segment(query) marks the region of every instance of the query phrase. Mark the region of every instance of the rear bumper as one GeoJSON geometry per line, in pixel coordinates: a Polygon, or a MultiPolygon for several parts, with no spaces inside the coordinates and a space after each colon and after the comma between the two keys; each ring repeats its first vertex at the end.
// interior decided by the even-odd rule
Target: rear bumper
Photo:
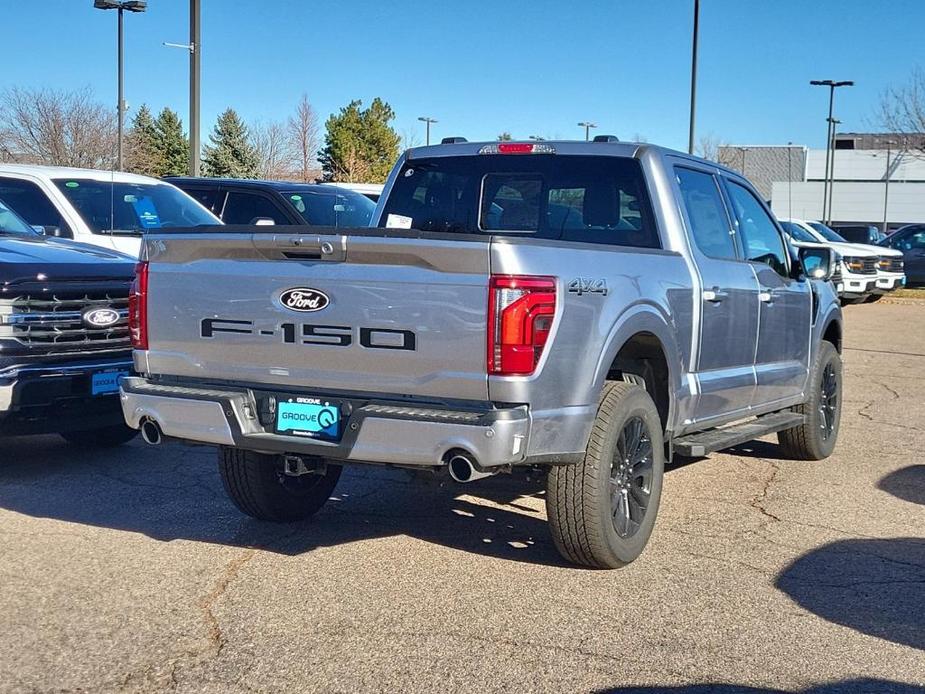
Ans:
{"type": "Polygon", "coordinates": [[[108,371],[133,371],[131,359],[123,358],[11,368],[0,372],[0,435],[22,435],[81,430],[117,425],[122,421],[117,393],[93,396],[91,392],[91,379],[93,374],[108,371]]]}
{"type": "Polygon", "coordinates": [[[412,406],[367,400],[356,401],[340,440],[331,442],[274,433],[272,425],[262,423],[257,396],[253,390],[165,385],[137,377],[123,379],[121,390],[122,409],[127,425],[138,429],[145,418],[155,421],[165,436],[192,441],[269,452],[310,455],[347,462],[377,463],[411,467],[431,467],[443,465],[448,452],[461,449],[472,455],[482,469],[524,463],[532,419],[527,407],[454,409],[436,405],[412,406]]]}

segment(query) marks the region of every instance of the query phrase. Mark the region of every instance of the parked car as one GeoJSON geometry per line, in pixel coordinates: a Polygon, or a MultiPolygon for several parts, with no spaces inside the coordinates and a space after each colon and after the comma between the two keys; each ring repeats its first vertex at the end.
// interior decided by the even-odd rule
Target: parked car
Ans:
{"type": "Polygon", "coordinates": [[[41,235],[0,200],[0,436],[55,433],[76,444],[91,446],[115,445],[130,440],[138,433],[125,425],[118,398],[118,380],[132,371],[131,348],[127,319],[129,286],[134,275],[135,260],[111,250],[41,235]]]}
{"type": "Polygon", "coordinates": [[[131,321],[140,376],[122,381],[125,420],[153,444],[167,437],[218,445],[223,486],[240,509],[257,518],[286,522],[313,515],[330,497],[344,464],[372,463],[443,472],[463,483],[521,466],[547,468],[547,514],[557,548],[570,561],[596,567],[620,567],[640,555],[655,523],[667,455],[701,455],[777,431],[784,455],[813,460],[828,457],[837,441],[841,403],[841,309],[829,280],[835,256],[829,248],[801,248],[799,262],[792,262],[782,231],[760,196],[740,174],[708,161],[645,144],[605,142],[497,142],[438,145],[406,151],[389,177],[374,223],[378,227],[283,233],[264,226],[226,227],[224,234],[155,232],[147,236],[131,321]]]}
{"type": "Polygon", "coordinates": [[[921,284],[925,282],[925,224],[915,224],[902,227],[882,241],[881,245],[902,253],[904,258],[906,278],[909,283],[921,284]]]}
{"type": "Polygon", "coordinates": [[[872,245],[876,245],[886,237],[879,227],[872,225],[836,225],[831,228],[840,236],[850,243],[855,243],[872,245]]]}
{"type": "Polygon", "coordinates": [[[849,244],[834,243],[818,236],[805,220],[784,219],[779,222],[795,246],[802,247],[822,246],[831,248],[838,255],[838,271],[835,279],[838,295],[843,303],[865,302],[876,291],[877,286],[880,258],[880,250],[869,250],[849,244]]]}
{"type": "Polygon", "coordinates": [[[329,183],[323,183],[322,185],[334,186],[362,194],[374,202],[378,202],[382,193],[384,186],[383,184],[353,183],[331,182],[329,183]]]}
{"type": "Polygon", "coordinates": [[[209,209],[226,224],[252,224],[258,221],[280,225],[303,225],[345,227],[368,226],[376,204],[359,193],[326,185],[244,179],[223,179],[180,177],[169,177],[164,179],[180,188],[209,209]]]}
{"type": "Polygon", "coordinates": [[[167,226],[190,227],[216,224],[217,218],[176,188],[157,179],[128,173],[59,167],[7,164],[0,164],[0,196],[31,225],[42,227],[46,234],[119,251],[137,258],[143,232],[167,226]]]}

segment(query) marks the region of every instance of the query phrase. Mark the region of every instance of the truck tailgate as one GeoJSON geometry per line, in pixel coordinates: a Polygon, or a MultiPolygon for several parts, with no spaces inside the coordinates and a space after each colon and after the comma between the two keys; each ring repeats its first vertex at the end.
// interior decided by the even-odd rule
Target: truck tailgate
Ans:
{"type": "Polygon", "coordinates": [[[149,263],[148,306],[149,346],[147,365],[149,373],[297,389],[487,400],[486,353],[486,325],[489,266],[489,238],[441,240],[387,235],[368,230],[338,234],[219,232],[156,235],[146,240],[149,263]]]}

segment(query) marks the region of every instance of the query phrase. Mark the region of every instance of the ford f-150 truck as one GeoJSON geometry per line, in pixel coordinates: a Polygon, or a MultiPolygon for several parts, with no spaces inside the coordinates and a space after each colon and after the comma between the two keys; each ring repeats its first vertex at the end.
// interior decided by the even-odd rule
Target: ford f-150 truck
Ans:
{"type": "Polygon", "coordinates": [[[841,403],[841,312],[830,278],[834,262],[829,248],[790,249],[776,220],[745,178],[714,163],[646,144],[553,142],[453,143],[406,151],[389,176],[370,229],[223,227],[206,231],[152,230],[147,236],[129,305],[138,376],[122,381],[123,414],[150,444],[169,437],[219,445],[219,467],[227,492],[243,513],[281,522],[308,517],[328,500],[344,464],[369,463],[448,472],[456,481],[470,481],[522,465],[548,468],[546,503],[554,543],[567,560],[595,567],[620,567],[640,555],[656,520],[666,459],[675,454],[698,456],[777,431],[784,456],[816,460],[830,455],[838,434],[841,403]]]}
{"type": "Polygon", "coordinates": [[[59,432],[69,442],[86,446],[116,445],[132,439],[138,432],[124,424],[118,396],[118,379],[132,370],[131,346],[127,316],[129,287],[134,274],[135,259],[110,250],[41,235],[0,200],[0,436],[59,432]]]}

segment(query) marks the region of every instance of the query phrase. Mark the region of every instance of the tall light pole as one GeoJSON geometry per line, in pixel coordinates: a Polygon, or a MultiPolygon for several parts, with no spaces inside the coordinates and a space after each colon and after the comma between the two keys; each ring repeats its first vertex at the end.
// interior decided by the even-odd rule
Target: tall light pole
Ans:
{"type": "Polygon", "coordinates": [[[430,117],[418,117],[419,121],[425,122],[426,126],[426,145],[430,145],[430,127],[432,123],[436,123],[439,122],[435,119],[430,117]]]}
{"type": "Polygon", "coordinates": [[[123,166],[123,138],[125,107],[124,88],[123,48],[124,44],[123,33],[123,11],[141,13],[146,10],[147,0],[94,0],[94,8],[104,10],[117,10],[118,18],[117,45],[118,100],[117,109],[118,118],[117,141],[118,145],[117,156],[117,169],[121,170],[123,166]]]}
{"type": "Polygon", "coordinates": [[[164,42],[163,46],[186,49],[190,55],[190,74],[189,85],[190,89],[189,106],[190,110],[189,155],[189,172],[191,176],[200,176],[200,85],[201,63],[201,11],[200,0],[190,0],[190,34],[189,43],[184,44],[164,42]]]}
{"type": "Polygon", "coordinates": [[[688,151],[691,156],[694,152],[695,122],[696,90],[697,72],[697,60],[699,33],[699,0],[694,0],[693,32],[692,41],[691,76],[690,103],[689,136],[689,146],[688,151]]]}
{"type": "Polygon", "coordinates": [[[578,122],[578,126],[585,128],[585,141],[589,141],[589,133],[591,128],[597,128],[597,124],[589,121],[578,122]]]}
{"type": "Polygon", "coordinates": [[[842,122],[834,118],[830,118],[831,139],[831,171],[829,175],[829,183],[828,210],[825,216],[824,223],[830,225],[832,221],[832,210],[834,195],[835,149],[834,145],[836,126],[842,122]]]}
{"type": "Polygon", "coordinates": [[[848,80],[841,81],[825,80],[810,80],[810,86],[827,86],[830,90],[827,125],[826,156],[823,203],[823,217],[826,216],[827,205],[829,193],[829,169],[832,144],[834,137],[832,131],[833,124],[832,123],[834,103],[834,92],[836,88],[846,86],[853,86],[855,82],[848,80]]]}
{"type": "Polygon", "coordinates": [[[882,233],[886,234],[888,226],[888,202],[889,186],[891,175],[891,147],[897,143],[888,139],[886,142],[887,150],[886,164],[885,181],[884,206],[882,233]]]}

